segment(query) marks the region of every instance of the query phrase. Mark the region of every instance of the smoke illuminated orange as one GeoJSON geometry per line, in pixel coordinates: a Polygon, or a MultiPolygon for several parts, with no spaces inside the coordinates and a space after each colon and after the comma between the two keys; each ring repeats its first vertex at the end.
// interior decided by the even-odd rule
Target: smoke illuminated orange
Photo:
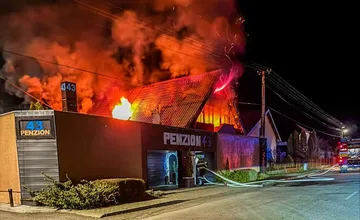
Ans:
{"type": "Polygon", "coordinates": [[[123,97],[119,100],[122,102],[118,104],[113,108],[112,113],[113,118],[115,118],[123,120],[129,120],[131,117],[133,113],[133,110],[130,102],[124,97],[123,97]]]}

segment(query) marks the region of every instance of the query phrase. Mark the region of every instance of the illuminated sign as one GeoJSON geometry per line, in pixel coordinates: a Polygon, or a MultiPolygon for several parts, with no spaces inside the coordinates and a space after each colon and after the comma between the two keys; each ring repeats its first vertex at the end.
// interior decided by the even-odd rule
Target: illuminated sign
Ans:
{"type": "Polygon", "coordinates": [[[76,85],[75,83],[67,82],[62,82],[61,85],[61,89],[62,91],[66,91],[75,92],[76,90],[76,85]]]}
{"type": "Polygon", "coordinates": [[[211,138],[207,136],[196,135],[184,134],[165,132],[164,131],[163,136],[164,145],[183,146],[195,147],[199,147],[203,146],[207,147],[211,147],[211,138]]]}
{"type": "Polygon", "coordinates": [[[51,120],[49,119],[44,119],[42,120],[37,119],[33,120],[19,120],[19,128],[18,135],[20,139],[23,138],[53,138],[52,125],[51,120]]]}

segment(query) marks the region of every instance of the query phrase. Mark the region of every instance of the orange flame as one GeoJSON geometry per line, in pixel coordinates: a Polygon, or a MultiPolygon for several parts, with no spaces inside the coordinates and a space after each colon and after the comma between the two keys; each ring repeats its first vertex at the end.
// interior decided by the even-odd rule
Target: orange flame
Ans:
{"type": "Polygon", "coordinates": [[[118,104],[113,108],[112,113],[113,118],[115,118],[123,120],[129,120],[131,117],[133,113],[133,110],[130,102],[124,97],[123,97],[119,100],[122,102],[118,104]]]}

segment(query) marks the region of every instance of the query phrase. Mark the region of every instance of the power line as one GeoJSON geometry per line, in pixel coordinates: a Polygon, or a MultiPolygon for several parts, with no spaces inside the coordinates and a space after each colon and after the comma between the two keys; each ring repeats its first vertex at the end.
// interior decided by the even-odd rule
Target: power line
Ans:
{"type": "Polygon", "coordinates": [[[285,117],[290,120],[303,126],[309,128],[318,132],[329,136],[336,137],[340,138],[342,136],[336,135],[335,135],[325,132],[319,130],[311,127],[295,120],[274,109],[268,106],[268,108],[277,113],[285,117]]]}
{"type": "MultiPolygon", "coordinates": [[[[316,118],[301,110],[297,108],[292,104],[290,103],[278,93],[271,88],[272,87],[267,86],[267,88],[273,92],[275,94],[282,100],[290,106],[295,109],[299,111],[304,115],[307,117],[311,118],[311,119],[315,120],[325,126],[331,129],[339,131],[340,129],[333,127],[323,122],[316,118]]],[[[287,95],[294,99],[295,97],[289,93],[287,93],[287,95]]],[[[315,114],[319,117],[325,119],[321,116],[323,115],[315,114]]]]}
{"type": "Polygon", "coordinates": [[[332,123],[338,126],[342,124],[341,122],[329,114],[327,113],[322,109],[307,98],[292,86],[284,80],[277,74],[274,71],[272,75],[276,77],[275,80],[279,81],[281,85],[283,85],[288,88],[289,88],[297,94],[300,98],[300,100],[302,100],[308,104],[312,108],[316,110],[320,113],[325,115],[330,119],[328,120],[332,120],[332,123]]]}
{"type": "MultiPolygon", "coordinates": [[[[170,27],[166,27],[162,28],[156,28],[163,32],[165,31],[166,32],[170,35],[175,36],[177,35],[177,31],[170,27]]],[[[187,38],[194,40],[192,41],[196,42],[204,47],[209,49],[210,53],[211,51],[212,53],[213,47],[210,46],[205,44],[201,41],[200,41],[196,38],[191,36],[187,38]]],[[[105,2],[106,2],[111,6],[122,10],[125,11],[125,9],[117,5],[105,0],[105,2]]],[[[142,19],[141,19],[137,17],[133,17],[137,20],[141,22],[146,24],[147,25],[151,25],[151,23],[142,19]]],[[[73,1],[77,1],[81,2],[80,0],[75,0],[73,1]]],[[[109,12],[106,12],[102,10],[105,14],[109,12]]],[[[102,9],[98,9],[100,8],[94,7],[96,8],[99,10],[101,10],[102,9]]],[[[91,6],[93,7],[95,6],[91,6]]],[[[111,14],[110,12],[109,14],[111,14]]]]}
{"type": "MultiPolygon", "coordinates": [[[[311,110],[314,114],[328,122],[337,126],[341,125],[342,123],[338,120],[332,116],[327,113],[312,102],[292,86],[284,80],[278,75],[277,75],[273,70],[271,75],[270,73],[270,77],[267,77],[270,82],[272,80],[271,76],[274,75],[276,76],[271,83],[282,91],[300,104],[304,105],[307,109],[311,110]]],[[[268,68],[259,64],[253,63],[249,64],[245,62],[245,67],[251,68],[252,69],[258,72],[261,71],[268,69],[268,68]]]]}
{"type": "Polygon", "coordinates": [[[16,85],[0,75],[0,78],[3,79],[3,80],[11,85],[16,88],[23,92],[25,94],[43,104],[51,109],[52,109],[52,107],[43,101],[36,97],[32,95],[26,91],[16,85]]]}
{"type": "MultiPolygon", "coordinates": [[[[307,109],[312,112],[312,113],[325,121],[335,125],[338,126],[338,125],[335,121],[330,118],[330,116],[323,112],[321,112],[317,109],[314,109],[313,107],[306,103],[301,100],[299,100],[295,94],[285,88],[280,84],[274,81],[269,77],[269,82],[285,94],[289,97],[296,101],[298,104],[302,105],[307,109]]],[[[338,127],[337,129],[339,129],[338,127]]]]}
{"type": "MultiPolygon", "coordinates": [[[[268,108],[277,113],[289,119],[290,120],[303,126],[324,134],[335,137],[341,137],[339,136],[333,135],[319,130],[311,127],[300,122],[296,121],[296,120],[291,118],[269,106],[267,106],[268,108]]],[[[52,107],[43,101],[37,98],[21,88],[17,86],[5,78],[1,76],[0,77],[0,78],[14,87],[18,89],[28,96],[33,98],[39,102],[52,109],[52,107]]],[[[256,105],[258,106],[261,104],[254,103],[242,102],[238,102],[238,104],[256,105]]]]}
{"type": "MultiPolygon", "coordinates": [[[[18,56],[19,56],[34,60],[51,64],[64,67],[71,69],[77,70],[79,71],[97,75],[113,79],[120,81],[126,81],[130,82],[134,84],[134,83],[126,79],[122,79],[120,78],[107,75],[92,71],[79,68],[63,64],[56,62],[43,59],[27,55],[11,51],[3,49],[0,49],[0,51],[18,56]]],[[[140,84],[136,84],[134,85],[138,85],[140,84]]]]}
{"type": "MultiPolygon", "coordinates": [[[[336,137],[341,137],[339,136],[325,132],[322,131],[314,128],[310,126],[304,124],[286,115],[267,105],[267,109],[268,108],[278,114],[298,124],[303,126],[304,127],[308,127],[306,128],[311,129],[323,134],[325,134],[329,136],[336,137]]],[[[248,105],[252,105],[259,106],[262,104],[257,103],[241,102],[236,102],[239,104],[248,105]]]]}
{"type": "Polygon", "coordinates": [[[289,88],[301,97],[299,98],[304,101],[310,105],[313,108],[325,115],[327,115],[327,117],[333,121],[333,123],[337,125],[338,126],[342,124],[341,122],[329,114],[327,113],[322,109],[314,103],[307,98],[301,93],[292,86],[287,82],[283,79],[277,74],[274,72],[273,71],[273,76],[275,76],[278,81],[282,84],[289,88]]]}
{"type": "MultiPolygon", "coordinates": [[[[205,46],[203,47],[211,48],[211,50],[206,51],[197,47],[188,45],[189,44],[183,44],[178,41],[165,36],[161,36],[161,37],[185,46],[216,58],[220,58],[222,57],[218,54],[212,52],[213,48],[201,42],[194,38],[193,41],[199,43],[199,44],[205,46]]],[[[78,0],[72,0],[86,7],[91,11],[94,13],[110,19],[116,21],[119,17],[103,10],[91,5],[78,0]]],[[[136,17],[133,17],[138,23],[143,25],[143,27],[146,26],[150,26],[156,30],[159,33],[174,37],[176,40],[176,31],[175,33],[169,32],[168,28],[163,30],[163,29],[155,27],[149,22],[144,21],[136,17]]],[[[163,48],[168,49],[170,48],[163,47],[163,48]]],[[[113,6],[117,6],[110,3],[113,6]]],[[[125,9],[120,8],[123,10],[125,9]]]]}

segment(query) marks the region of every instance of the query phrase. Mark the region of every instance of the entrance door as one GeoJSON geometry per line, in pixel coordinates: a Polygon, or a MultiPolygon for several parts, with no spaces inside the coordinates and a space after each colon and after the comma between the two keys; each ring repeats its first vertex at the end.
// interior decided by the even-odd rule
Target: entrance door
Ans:
{"type": "Polygon", "coordinates": [[[168,169],[169,171],[168,176],[169,180],[169,184],[175,185],[179,184],[177,183],[178,167],[178,159],[176,154],[175,153],[171,153],[168,157],[168,169]]]}
{"type": "Polygon", "coordinates": [[[176,151],[157,150],[155,151],[147,151],[147,179],[149,188],[157,188],[173,186],[178,186],[178,156],[176,151]]]}

